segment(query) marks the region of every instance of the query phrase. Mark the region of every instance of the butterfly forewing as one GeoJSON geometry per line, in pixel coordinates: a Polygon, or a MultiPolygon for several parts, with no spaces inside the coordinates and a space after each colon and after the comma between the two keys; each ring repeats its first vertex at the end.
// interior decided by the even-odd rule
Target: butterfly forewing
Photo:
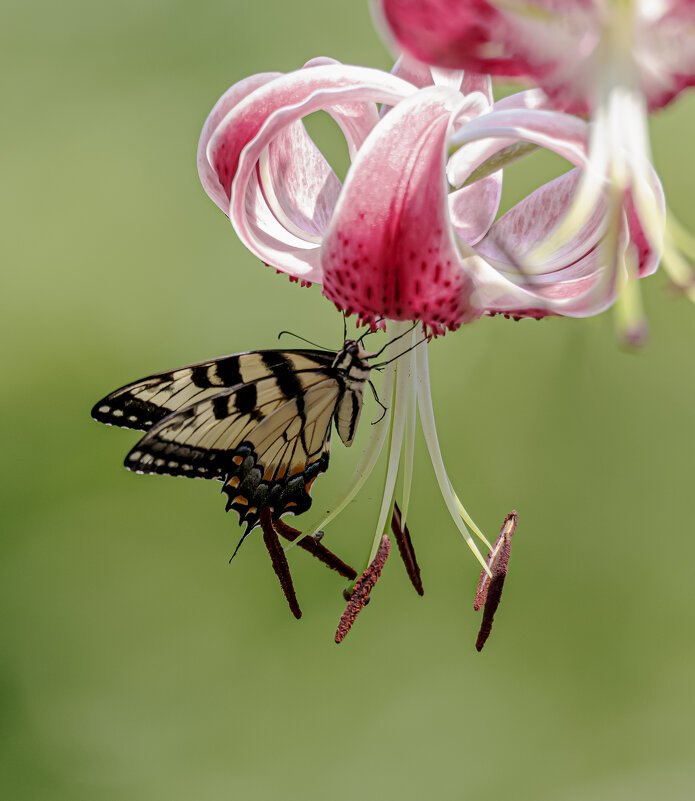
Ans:
{"type": "Polygon", "coordinates": [[[146,431],[170,414],[220,393],[224,389],[255,382],[274,374],[289,398],[296,392],[295,374],[330,367],[334,354],[308,350],[284,351],[269,350],[236,354],[190,365],[171,371],[155,374],[123,387],[108,395],[92,408],[92,417],[106,424],[146,431]]]}

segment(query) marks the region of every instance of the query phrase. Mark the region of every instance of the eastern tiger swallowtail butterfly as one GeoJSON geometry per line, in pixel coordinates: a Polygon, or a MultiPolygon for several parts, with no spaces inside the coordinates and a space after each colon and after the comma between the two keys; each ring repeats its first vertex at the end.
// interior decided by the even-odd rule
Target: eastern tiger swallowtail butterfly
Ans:
{"type": "Polygon", "coordinates": [[[301,514],[311,506],[310,487],[317,476],[328,468],[332,422],[346,447],[352,444],[362,408],[364,386],[369,380],[371,368],[368,359],[376,354],[367,353],[359,340],[346,340],[340,352],[312,350],[269,350],[240,353],[155,374],[125,386],[106,396],[93,407],[92,415],[98,422],[147,432],[126,456],[125,467],[135,472],[221,480],[228,499],[226,510],[233,509],[246,528],[241,541],[258,525],[264,510],[269,510],[274,524],[286,513],[301,514]]]}

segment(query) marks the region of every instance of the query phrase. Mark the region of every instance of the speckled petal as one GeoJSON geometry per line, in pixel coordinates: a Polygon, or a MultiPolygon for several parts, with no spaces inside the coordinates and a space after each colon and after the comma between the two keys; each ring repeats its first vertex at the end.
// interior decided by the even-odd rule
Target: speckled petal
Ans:
{"type": "Polygon", "coordinates": [[[430,87],[401,102],[382,119],[365,143],[352,166],[326,236],[323,249],[324,293],[347,313],[359,313],[364,318],[383,316],[396,320],[417,319],[436,328],[453,327],[478,315],[469,302],[471,283],[461,266],[454,232],[449,221],[444,163],[451,119],[462,111],[463,98],[457,91],[441,87],[430,87]]]}
{"type": "MultiPolygon", "coordinates": [[[[584,227],[563,247],[541,264],[534,264],[533,274],[521,268],[525,254],[535,248],[553,227],[567,212],[580,178],[580,170],[573,170],[537,190],[514,207],[497,221],[475,250],[486,262],[476,261],[471,263],[480,289],[475,299],[491,313],[506,313],[511,315],[540,317],[550,314],[574,316],[588,316],[607,309],[616,299],[616,282],[603,280],[607,271],[616,267],[604,263],[611,253],[600,246],[605,229],[605,205],[600,202],[584,227]]],[[[640,276],[653,272],[658,263],[658,252],[649,246],[642,232],[632,205],[628,204],[618,248],[622,253],[630,241],[636,246],[640,276]]]]}

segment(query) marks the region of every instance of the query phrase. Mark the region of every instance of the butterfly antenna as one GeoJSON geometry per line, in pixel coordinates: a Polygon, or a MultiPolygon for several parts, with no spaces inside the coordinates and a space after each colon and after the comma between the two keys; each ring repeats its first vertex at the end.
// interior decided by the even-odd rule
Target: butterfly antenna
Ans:
{"type": "Polygon", "coordinates": [[[278,339],[280,339],[282,335],[288,334],[300,340],[323,350],[332,350],[323,346],[318,344],[305,338],[290,331],[285,330],[278,333],[278,339]]]}
{"type": "Polygon", "coordinates": [[[387,365],[406,354],[418,346],[429,340],[428,339],[430,338],[426,336],[421,340],[402,352],[392,358],[388,360],[375,365],[371,365],[372,369],[380,369],[387,365]]]}
{"type": "MultiPolygon", "coordinates": [[[[417,320],[411,328],[402,333],[386,343],[379,351],[373,354],[372,358],[378,356],[388,347],[395,342],[409,334],[417,327],[418,323],[417,320]]],[[[389,362],[385,362],[386,365],[389,362]]]]}
{"type": "Polygon", "coordinates": [[[347,339],[347,326],[346,315],[345,311],[342,311],[343,323],[343,341],[344,343],[347,339]]]}

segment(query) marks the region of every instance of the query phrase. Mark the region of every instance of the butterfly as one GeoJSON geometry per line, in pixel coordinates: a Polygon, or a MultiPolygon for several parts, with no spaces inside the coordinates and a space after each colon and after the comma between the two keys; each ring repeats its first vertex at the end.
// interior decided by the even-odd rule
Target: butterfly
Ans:
{"type": "Polygon", "coordinates": [[[316,477],[328,468],[333,423],[346,447],[352,445],[362,409],[364,388],[370,381],[372,354],[365,351],[361,340],[346,339],[340,351],[300,350],[263,350],[234,354],[156,374],[127,385],[106,396],[93,407],[92,415],[98,422],[147,432],[126,456],[125,467],[135,472],[222,480],[228,510],[233,509],[246,529],[239,544],[260,523],[263,510],[269,510],[273,523],[288,513],[299,515],[311,506],[310,489],[316,477]]]}
{"type": "Polygon", "coordinates": [[[328,469],[333,424],[346,447],[352,445],[362,411],[364,387],[370,386],[378,403],[378,397],[370,378],[372,369],[380,369],[394,359],[375,364],[370,361],[409,331],[394,338],[374,354],[363,348],[365,333],[358,340],[345,338],[341,350],[264,350],[239,353],[148,376],[112,392],[93,406],[92,415],[98,422],[146,432],[126,456],[125,467],[134,472],[220,480],[227,498],[226,509],[235,511],[244,530],[233,557],[253,528],[262,527],[264,542],[293,615],[301,617],[287,561],[278,537],[297,540],[299,546],[345,577],[355,580],[357,572],[319,542],[323,532],[306,537],[280,519],[286,514],[300,515],[311,507],[310,489],[317,476],[328,469]]]}

